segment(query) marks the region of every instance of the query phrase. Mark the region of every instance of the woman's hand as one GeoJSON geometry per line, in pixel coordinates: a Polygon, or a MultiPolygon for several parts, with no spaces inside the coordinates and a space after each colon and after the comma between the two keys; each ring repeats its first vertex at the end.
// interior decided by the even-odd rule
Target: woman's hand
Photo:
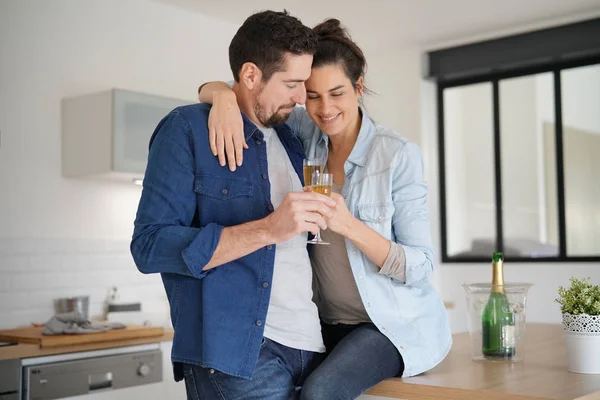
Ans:
{"type": "Polygon", "coordinates": [[[243,160],[243,149],[248,147],[245,141],[244,134],[243,121],[239,107],[237,103],[235,94],[231,91],[217,94],[214,97],[214,104],[210,112],[208,121],[209,135],[209,141],[212,153],[218,157],[221,166],[226,166],[226,158],[230,171],[235,171],[236,165],[241,167],[243,160]]]}
{"type": "MultiPolygon", "coordinates": [[[[324,217],[328,228],[329,229],[345,237],[349,237],[347,236],[356,220],[352,214],[348,209],[343,198],[340,194],[332,192],[330,197],[336,202],[335,206],[331,208],[332,213],[331,217],[324,217]]],[[[312,191],[311,187],[305,187],[303,191],[312,191]]]]}
{"type": "MultiPolygon", "coordinates": [[[[391,242],[353,216],[348,209],[342,196],[332,192],[331,199],[335,200],[336,205],[331,208],[332,213],[331,217],[324,217],[326,223],[328,228],[350,240],[354,245],[380,268],[382,267],[389,254],[391,246],[391,242]]],[[[310,187],[304,187],[303,191],[312,191],[310,187]]]]}
{"type": "Polygon", "coordinates": [[[355,221],[355,218],[347,207],[344,198],[340,194],[331,192],[331,197],[336,203],[335,207],[332,208],[332,217],[326,218],[326,222],[329,229],[347,238],[350,230],[355,221]]]}
{"type": "Polygon", "coordinates": [[[248,147],[245,141],[243,122],[240,109],[237,103],[237,99],[235,94],[228,84],[224,82],[211,82],[201,86],[199,93],[199,101],[205,103],[214,104],[209,114],[208,124],[209,132],[209,144],[213,155],[218,157],[220,165],[225,166],[227,162],[231,171],[235,171],[236,166],[241,166],[243,161],[243,149],[248,147]]]}

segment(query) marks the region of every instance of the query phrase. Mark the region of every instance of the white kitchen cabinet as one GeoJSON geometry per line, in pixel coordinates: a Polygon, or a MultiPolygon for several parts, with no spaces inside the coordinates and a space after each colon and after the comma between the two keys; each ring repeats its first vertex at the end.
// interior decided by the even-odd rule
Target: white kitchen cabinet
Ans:
{"type": "Polygon", "coordinates": [[[66,99],[62,103],[62,172],[64,177],[100,178],[130,182],[143,177],[147,161],[149,141],[153,132],[160,120],[176,107],[192,103],[189,101],[117,89],[107,91],[66,99]]]}

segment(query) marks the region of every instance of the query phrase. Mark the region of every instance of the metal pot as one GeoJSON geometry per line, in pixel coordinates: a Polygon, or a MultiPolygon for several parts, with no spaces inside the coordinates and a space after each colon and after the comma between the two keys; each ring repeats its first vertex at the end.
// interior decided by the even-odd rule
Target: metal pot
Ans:
{"type": "Polygon", "coordinates": [[[55,299],[54,303],[55,307],[55,313],[60,314],[67,313],[75,311],[81,314],[82,318],[89,319],[89,296],[76,296],[78,297],[63,298],[55,299]]]}

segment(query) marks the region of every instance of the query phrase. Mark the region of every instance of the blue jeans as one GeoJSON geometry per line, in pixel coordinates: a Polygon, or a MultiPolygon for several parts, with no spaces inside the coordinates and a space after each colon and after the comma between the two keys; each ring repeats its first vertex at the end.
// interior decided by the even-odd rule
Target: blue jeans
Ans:
{"type": "Polygon", "coordinates": [[[404,363],[402,357],[390,340],[377,329],[374,324],[370,323],[354,325],[346,325],[342,324],[330,325],[322,323],[323,338],[327,349],[327,357],[306,380],[302,389],[301,400],[318,400],[355,399],[371,387],[388,378],[401,376],[404,370],[404,363]]]}
{"type": "Polygon", "coordinates": [[[190,364],[183,364],[184,376],[188,400],[233,400],[237,399],[252,400],[284,400],[297,399],[305,379],[315,368],[323,358],[322,354],[286,347],[267,338],[263,338],[256,368],[250,380],[229,375],[213,369],[190,364]]]}

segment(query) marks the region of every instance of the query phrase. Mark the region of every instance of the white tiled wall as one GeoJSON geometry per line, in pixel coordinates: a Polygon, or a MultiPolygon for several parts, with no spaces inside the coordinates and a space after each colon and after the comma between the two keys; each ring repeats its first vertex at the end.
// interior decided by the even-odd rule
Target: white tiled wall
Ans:
{"type": "Polygon", "coordinates": [[[62,297],[90,295],[90,318],[102,316],[107,295],[112,286],[117,286],[122,294],[139,299],[142,303],[142,310],[165,314],[165,320],[168,316],[168,306],[164,289],[159,275],[143,275],[137,269],[130,254],[128,241],[110,241],[86,239],[0,239],[0,329],[29,325],[33,322],[45,322],[54,314],[53,299],[62,297]]]}

